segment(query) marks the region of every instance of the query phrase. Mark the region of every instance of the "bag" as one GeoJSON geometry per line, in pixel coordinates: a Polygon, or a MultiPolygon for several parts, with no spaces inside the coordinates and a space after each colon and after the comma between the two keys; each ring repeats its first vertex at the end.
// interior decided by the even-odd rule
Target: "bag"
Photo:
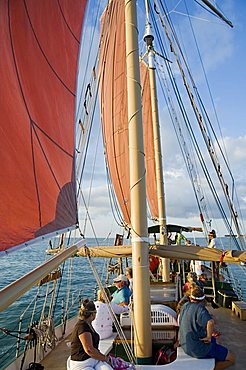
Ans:
{"type": "Polygon", "coordinates": [[[167,345],[165,345],[159,349],[156,354],[155,359],[155,364],[158,365],[163,365],[168,364],[176,360],[177,356],[176,350],[167,345]]]}
{"type": "Polygon", "coordinates": [[[39,363],[35,363],[33,362],[29,364],[28,370],[43,370],[44,368],[44,366],[39,363]]]}
{"type": "Polygon", "coordinates": [[[135,366],[134,365],[130,363],[125,361],[119,357],[117,357],[117,358],[111,355],[109,355],[109,358],[111,366],[114,370],[127,370],[125,369],[134,370],[135,368],[135,366]]]}

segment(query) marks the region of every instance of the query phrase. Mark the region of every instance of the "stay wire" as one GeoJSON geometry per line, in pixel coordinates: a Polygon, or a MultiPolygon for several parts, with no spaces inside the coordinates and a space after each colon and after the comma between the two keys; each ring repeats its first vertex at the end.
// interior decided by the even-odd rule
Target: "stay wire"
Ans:
{"type": "MultiPolygon", "coordinates": [[[[89,63],[91,58],[91,54],[93,45],[93,41],[96,33],[97,27],[96,27],[98,20],[100,7],[101,3],[101,0],[97,2],[98,7],[97,8],[96,16],[94,18],[93,16],[94,22],[94,26],[90,24],[90,29],[93,30],[89,44],[89,49],[87,58],[85,66],[83,63],[84,76],[82,82],[81,90],[79,100],[78,98],[77,112],[75,118],[75,122],[79,121],[78,120],[78,116],[80,115],[80,111],[82,102],[82,96],[84,92],[86,81],[86,77],[88,70],[89,63]]],[[[84,48],[85,39],[84,37],[81,41],[81,50],[84,48]]],[[[89,6],[88,6],[86,15],[88,16],[91,11],[89,6]]],[[[96,61],[98,58],[98,52],[95,58],[96,61]]],[[[81,59],[79,62],[81,63],[81,59]]],[[[88,18],[87,21],[89,22],[88,18]]],[[[81,51],[80,53],[81,56],[81,51]]]]}
{"type": "MultiPolygon", "coordinates": [[[[207,120],[215,138],[226,166],[231,177],[234,182],[233,177],[227,159],[224,154],[213,127],[201,98],[199,93],[187,62],[182,50],[178,37],[171,19],[169,18],[167,14],[167,9],[166,11],[163,5],[162,5],[168,22],[176,43],[178,48],[180,52],[181,57],[184,63],[193,86],[196,95],[200,104],[201,109],[203,114],[205,114],[204,119],[204,124],[206,125],[207,120]]],[[[213,99],[210,88],[207,78],[204,66],[202,62],[201,56],[197,42],[192,25],[191,20],[190,22],[191,28],[196,45],[196,46],[200,60],[207,85],[210,94],[210,98],[213,104],[214,110],[219,128],[220,128],[219,122],[216,110],[214,104],[213,99]]],[[[208,133],[210,131],[208,126],[207,125],[207,129],[208,133]]],[[[187,13],[189,18],[188,10],[187,8],[187,13]]],[[[186,2],[185,0],[185,4],[186,6],[186,2]]],[[[221,136],[222,138],[222,134],[221,132],[221,136]]]]}
{"type": "MultiPolygon", "coordinates": [[[[218,206],[223,215],[225,215],[225,213],[222,206],[220,202],[212,181],[208,171],[202,155],[196,138],[195,137],[193,130],[190,125],[187,113],[185,113],[187,120],[186,122],[188,122],[190,126],[190,129],[192,133],[192,140],[196,143],[195,147],[197,152],[201,154],[198,156],[200,159],[200,163],[204,162],[202,167],[205,171],[206,168],[206,171],[204,172],[207,179],[207,182],[209,178],[210,180],[210,189],[212,186],[213,190],[212,193],[214,194],[214,198],[215,198],[217,203],[219,200],[219,204],[218,206]]],[[[165,59],[165,63],[169,74],[170,74],[170,78],[172,76],[171,80],[171,84],[173,85],[175,95],[176,95],[177,98],[179,96],[178,102],[179,102],[180,107],[183,106],[183,108],[181,111],[183,116],[186,111],[182,102],[181,96],[180,96],[176,81],[173,76],[171,70],[171,68],[165,59]]],[[[164,55],[165,55],[165,51],[163,50],[162,43],[158,30],[157,31],[157,35],[159,35],[159,42],[164,55]]],[[[227,228],[231,229],[230,225],[228,225],[228,220],[226,216],[225,221],[227,228]]],[[[236,240],[236,244],[239,248],[239,245],[237,241],[236,240]]],[[[155,19],[154,21],[154,26],[155,24],[155,19]]],[[[153,10],[152,13],[153,15],[153,10]]],[[[154,20],[154,15],[153,18],[154,20]]]]}

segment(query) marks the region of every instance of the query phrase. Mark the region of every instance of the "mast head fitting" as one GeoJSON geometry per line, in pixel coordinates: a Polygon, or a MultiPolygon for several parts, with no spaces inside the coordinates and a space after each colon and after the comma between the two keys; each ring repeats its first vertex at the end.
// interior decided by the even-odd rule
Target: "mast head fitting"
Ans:
{"type": "Polygon", "coordinates": [[[150,23],[147,23],[146,26],[145,31],[144,38],[143,38],[147,45],[152,45],[152,43],[154,39],[153,33],[152,30],[150,23]]]}

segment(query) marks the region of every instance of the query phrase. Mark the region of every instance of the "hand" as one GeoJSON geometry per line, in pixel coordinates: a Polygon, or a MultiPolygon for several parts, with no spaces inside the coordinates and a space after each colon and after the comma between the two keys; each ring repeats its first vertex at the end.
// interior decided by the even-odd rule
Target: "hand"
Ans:
{"type": "Polygon", "coordinates": [[[105,356],[105,362],[109,364],[110,366],[111,364],[110,356],[105,356]]]}
{"type": "Polygon", "coordinates": [[[206,336],[205,338],[204,338],[199,339],[205,343],[211,343],[211,337],[206,336]]]}
{"type": "Polygon", "coordinates": [[[214,331],[212,334],[213,338],[214,336],[215,338],[220,336],[222,334],[218,331],[214,331]]]}

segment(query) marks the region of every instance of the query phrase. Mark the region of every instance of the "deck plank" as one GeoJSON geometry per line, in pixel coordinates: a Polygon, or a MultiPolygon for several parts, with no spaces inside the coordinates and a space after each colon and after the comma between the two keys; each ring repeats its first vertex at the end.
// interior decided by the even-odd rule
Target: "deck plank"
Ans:
{"type": "Polygon", "coordinates": [[[70,337],[68,337],[60,342],[57,347],[48,354],[41,363],[44,366],[45,370],[65,370],[67,369],[66,362],[67,364],[67,359],[70,355],[70,347],[66,344],[71,342],[70,341],[70,337]]]}
{"type": "Polygon", "coordinates": [[[218,343],[227,347],[234,355],[236,359],[236,363],[228,369],[233,370],[241,370],[246,369],[246,345],[245,341],[246,327],[246,321],[241,321],[231,310],[224,308],[214,309],[209,306],[209,310],[213,317],[215,321],[216,328],[221,332],[221,336],[217,340],[218,343]]]}

